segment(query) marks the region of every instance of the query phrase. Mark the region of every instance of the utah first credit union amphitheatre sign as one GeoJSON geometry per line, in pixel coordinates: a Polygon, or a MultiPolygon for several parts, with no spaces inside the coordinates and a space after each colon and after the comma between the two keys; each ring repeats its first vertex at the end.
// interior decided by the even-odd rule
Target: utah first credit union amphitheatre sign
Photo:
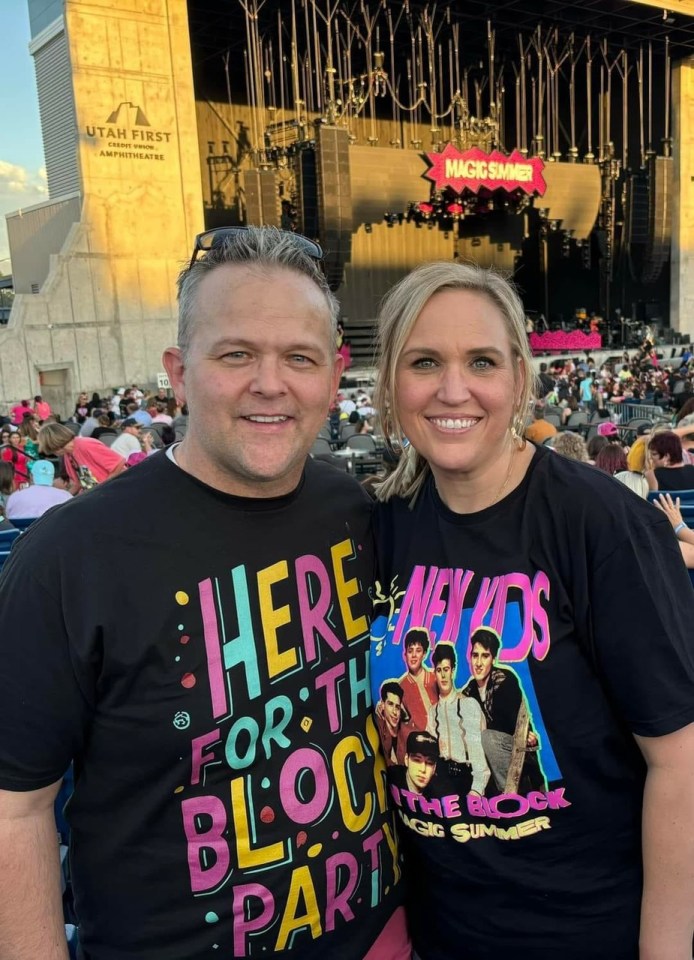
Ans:
{"type": "Polygon", "coordinates": [[[482,189],[491,190],[503,189],[509,192],[520,190],[530,195],[545,195],[546,185],[543,175],[544,163],[540,158],[527,158],[515,149],[509,156],[495,150],[488,154],[476,147],[462,152],[449,143],[442,152],[424,155],[431,166],[424,175],[434,182],[437,190],[449,188],[458,193],[469,191],[476,194],[482,189]]]}

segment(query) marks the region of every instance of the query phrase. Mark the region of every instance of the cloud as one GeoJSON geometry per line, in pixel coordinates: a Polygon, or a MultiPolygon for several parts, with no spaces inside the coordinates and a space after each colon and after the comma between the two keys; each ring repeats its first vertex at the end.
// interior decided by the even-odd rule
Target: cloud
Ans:
{"type": "Polygon", "coordinates": [[[20,195],[30,199],[30,202],[37,202],[47,194],[46,172],[44,167],[40,168],[34,175],[24,167],[4,161],[0,159],[0,195],[20,195]]]}
{"type": "Polygon", "coordinates": [[[48,198],[48,190],[45,166],[33,172],[22,166],[5,161],[0,158],[0,274],[8,272],[10,266],[8,261],[9,249],[4,214],[36,204],[48,198]]]}

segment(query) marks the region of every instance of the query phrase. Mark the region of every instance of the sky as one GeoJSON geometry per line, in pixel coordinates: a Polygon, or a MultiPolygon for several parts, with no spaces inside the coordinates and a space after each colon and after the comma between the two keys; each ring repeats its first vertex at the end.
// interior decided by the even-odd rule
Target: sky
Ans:
{"type": "Polygon", "coordinates": [[[3,40],[0,64],[0,275],[11,272],[5,217],[5,213],[31,206],[48,198],[33,60],[28,50],[30,37],[28,6],[25,0],[0,0],[0,13],[2,17],[3,40]]]}

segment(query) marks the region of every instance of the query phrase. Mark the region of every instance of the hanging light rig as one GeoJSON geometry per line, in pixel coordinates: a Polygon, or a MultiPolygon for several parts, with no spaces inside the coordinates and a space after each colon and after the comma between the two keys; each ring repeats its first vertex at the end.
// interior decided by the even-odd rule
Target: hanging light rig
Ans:
{"type": "MultiPolygon", "coordinates": [[[[350,142],[427,152],[430,157],[453,147],[462,156],[472,151],[546,162],[597,164],[600,173],[601,199],[596,228],[605,281],[609,288],[624,239],[629,194],[623,187],[627,169],[638,167],[629,157],[630,90],[638,89],[641,154],[638,166],[646,171],[653,138],[653,110],[648,106],[648,150],[644,150],[644,55],[610,49],[605,39],[559,35],[558,29],[538,25],[531,35],[518,35],[516,52],[507,46],[499,60],[497,36],[491,20],[486,24],[486,57],[465,48],[464,23],[456,17],[457,5],[435,6],[383,0],[372,5],[362,0],[350,6],[336,0],[291,0],[290,8],[260,27],[264,0],[238,0],[245,15],[246,43],[244,58],[247,97],[253,119],[245,152],[259,168],[273,167],[285,172],[290,193],[292,158],[315,143],[314,124],[345,128],[350,142]],[[391,133],[381,144],[388,113],[391,133]]],[[[535,193],[517,188],[444,189],[432,183],[428,196],[413,197],[404,210],[384,210],[383,220],[391,228],[407,222],[449,229],[467,218],[501,212],[517,216],[534,207],[543,234],[562,232],[561,253],[566,257],[580,247],[586,268],[591,264],[590,243],[543,215],[548,212],[535,193]]],[[[669,157],[669,103],[665,103],[662,152],[669,157]]],[[[664,69],[669,73],[668,50],[664,69]]],[[[649,71],[653,70],[649,44],[649,71]]]]}

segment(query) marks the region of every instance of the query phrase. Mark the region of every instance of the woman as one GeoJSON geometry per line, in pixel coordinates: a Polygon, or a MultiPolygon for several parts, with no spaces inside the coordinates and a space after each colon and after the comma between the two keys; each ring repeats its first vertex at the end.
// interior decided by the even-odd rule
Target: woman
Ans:
{"type": "Polygon", "coordinates": [[[553,448],[555,452],[569,459],[584,463],[588,462],[588,454],[585,441],[581,435],[567,430],[557,435],[553,444],[553,448]]]}
{"type": "Polygon", "coordinates": [[[681,502],[679,496],[673,501],[671,494],[667,493],[658,496],[654,503],[667,517],[678,540],[683,560],[689,569],[694,569],[694,530],[690,529],[684,520],[681,510],[681,502]]]}
{"type": "Polygon", "coordinates": [[[38,458],[38,419],[34,414],[24,418],[23,422],[18,429],[21,440],[20,440],[23,452],[32,460],[38,458]]]}
{"type": "Polygon", "coordinates": [[[75,436],[69,428],[57,423],[43,424],[39,431],[39,451],[46,456],[62,456],[65,469],[69,479],[69,490],[74,496],[92,488],[97,484],[117,476],[125,467],[125,460],[100,441],[92,438],[75,436]]]}
{"type": "Polygon", "coordinates": [[[650,490],[668,490],[673,491],[694,489],[694,465],[684,463],[682,443],[679,436],[672,431],[666,430],[650,435],[647,448],[647,467],[645,474],[650,490]]]}
{"type": "Polygon", "coordinates": [[[21,447],[21,437],[18,430],[9,434],[9,445],[2,448],[0,455],[1,459],[12,465],[14,477],[14,489],[17,490],[29,483],[29,474],[28,469],[29,459],[23,451],[21,447]]]}
{"type": "MultiPolygon", "coordinates": [[[[520,301],[513,287],[493,272],[456,262],[422,265],[397,285],[384,302],[380,319],[381,366],[375,401],[387,436],[398,438],[402,453],[396,469],[379,489],[377,536],[381,566],[374,611],[371,675],[375,698],[382,680],[402,669],[404,635],[418,628],[455,647],[460,661],[472,664],[471,636],[486,625],[500,637],[501,663],[518,678],[528,716],[517,721],[508,776],[514,784],[527,759],[526,722],[537,738],[538,774],[548,789],[470,796],[456,791],[408,806],[399,795],[398,818],[410,883],[410,925],[416,949],[422,960],[513,957],[625,960],[640,958],[689,957],[694,919],[691,867],[694,857],[689,811],[694,809],[694,661],[690,651],[694,595],[666,519],[598,471],[520,439],[534,381],[520,301]]],[[[431,672],[431,650],[422,668],[431,672]]]]}
{"type": "Polygon", "coordinates": [[[595,435],[588,440],[586,446],[586,450],[589,463],[594,464],[598,453],[607,445],[608,440],[605,436],[595,435]]]}
{"type": "Polygon", "coordinates": [[[73,416],[74,420],[79,424],[83,424],[89,415],[89,402],[87,392],[82,392],[78,395],[73,416]]]}
{"type": "Polygon", "coordinates": [[[14,491],[14,473],[11,465],[3,460],[0,460],[0,530],[10,530],[14,528],[12,524],[6,519],[6,505],[10,496],[14,491]]]}
{"type": "Polygon", "coordinates": [[[613,477],[616,473],[628,470],[626,454],[621,446],[614,443],[608,443],[606,447],[599,451],[595,461],[595,466],[599,469],[613,477]]]}

